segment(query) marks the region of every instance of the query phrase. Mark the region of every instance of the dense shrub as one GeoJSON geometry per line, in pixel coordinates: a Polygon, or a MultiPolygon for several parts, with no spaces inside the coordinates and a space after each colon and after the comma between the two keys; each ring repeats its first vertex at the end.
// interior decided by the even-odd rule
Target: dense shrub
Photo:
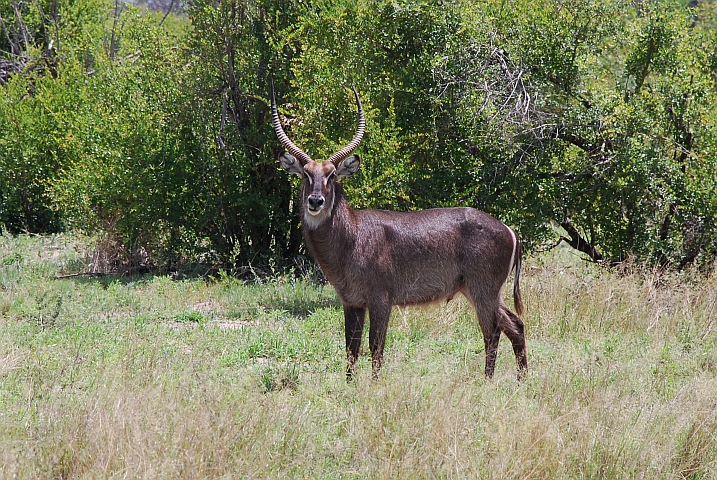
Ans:
{"type": "Polygon", "coordinates": [[[716,179],[715,164],[715,81],[717,50],[712,2],[699,2],[696,10],[671,0],[633,4],[611,0],[529,1],[250,0],[195,0],[183,16],[164,16],[102,0],[27,3],[14,0],[1,8],[0,119],[0,224],[12,231],[50,232],[66,227],[103,232],[125,249],[146,251],[157,265],[199,260],[230,268],[256,263],[281,265],[302,253],[295,186],[275,161],[279,148],[268,117],[268,81],[274,78],[281,116],[292,139],[319,160],[345,144],[355,131],[355,109],[349,87],[357,87],[367,113],[368,131],[361,148],[362,170],[345,185],[355,207],[409,209],[472,204],[517,227],[529,249],[551,244],[560,236],[593,259],[618,262],[630,257],[664,266],[710,265],[715,256],[716,179]]]}

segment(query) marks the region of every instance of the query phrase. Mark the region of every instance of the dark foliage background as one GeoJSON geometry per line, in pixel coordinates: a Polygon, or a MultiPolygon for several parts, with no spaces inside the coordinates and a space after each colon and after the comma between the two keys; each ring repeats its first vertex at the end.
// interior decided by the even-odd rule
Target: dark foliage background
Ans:
{"type": "Polygon", "coordinates": [[[268,80],[274,78],[282,118],[289,135],[315,158],[327,157],[350,139],[355,129],[355,107],[348,87],[356,85],[367,113],[368,133],[360,149],[363,169],[345,185],[355,208],[411,209],[471,204],[516,227],[531,250],[556,244],[560,237],[595,261],[618,262],[628,259],[671,268],[710,267],[715,259],[716,171],[717,37],[713,2],[581,0],[399,1],[371,0],[196,0],[159,13],[107,0],[12,0],[0,4],[0,223],[8,232],[54,232],[69,228],[102,234],[127,255],[120,262],[138,258],[164,268],[188,262],[208,262],[227,270],[253,265],[284,267],[303,253],[295,185],[275,162],[279,147],[268,120],[268,80]]]}

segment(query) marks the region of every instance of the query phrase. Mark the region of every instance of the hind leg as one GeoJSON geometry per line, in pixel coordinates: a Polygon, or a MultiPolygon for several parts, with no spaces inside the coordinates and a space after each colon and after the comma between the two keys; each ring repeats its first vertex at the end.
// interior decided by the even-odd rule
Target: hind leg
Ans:
{"type": "Polygon", "coordinates": [[[512,344],[516,359],[518,371],[518,379],[523,380],[528,371],[526,344],[524,332],[524,325],[521,319],[514,313],[508,309],[505,305],[501,303],[499,314],[498,327],[508,337],[512,344]]]}
{"type": "Polygon", "coordinates": [[[476,312],[478,321],[484,338],[486,359],[485,362],[485,377],[491,379],[494,373],[498,347],[501,331],[498,323],[499,305],[498,301],[491,303],[475,301],[481,296],[471,295],[468,291],[465,295],[474,307],[476,312]]]}
{"type": "Polygon", "coordinates": [[[481,322],[481,328],[483,332],[486,353],[485,370],[485,377],[489,379],[493,377],[497,357],[498,345],[501,331],[497,326],[495,322],[491,322],[493,325],[487,325],[488,328],[484,328],[481,322]]]}

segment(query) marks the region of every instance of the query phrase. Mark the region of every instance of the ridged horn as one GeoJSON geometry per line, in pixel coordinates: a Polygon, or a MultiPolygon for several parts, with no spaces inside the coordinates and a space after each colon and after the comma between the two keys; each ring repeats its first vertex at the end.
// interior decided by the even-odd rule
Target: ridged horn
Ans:
{"type": "Polygon", "coordinates": [[[272,124],[279,140],[285,149],[299,161],[302,166],[311,160],[310,156],[297,147],[288,137],[284,131],[281,125],[276,104],[273,80],[271,78],[271,97],[272,119],[272,124]]]}
{"type": "Polygon", "coordinates": [[[363,108],[357,92],[355,88],[353,88],[357,104],[358,112],[358,127],[356,135],[350,143],[327,159],[327,161],[331,162],[336,166],[338,166],[340,162],[349,156],[360,144],[365,130],[365,120],[363,108]]]}

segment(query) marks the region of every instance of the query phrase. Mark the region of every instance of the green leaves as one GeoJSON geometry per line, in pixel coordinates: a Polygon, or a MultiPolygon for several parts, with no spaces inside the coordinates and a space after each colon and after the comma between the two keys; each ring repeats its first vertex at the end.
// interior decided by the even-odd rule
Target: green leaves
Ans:
{"type": "Polygon", "coordinates": [[[506,37],[511,55],[517,52],[523,65],[530,65],[530,79],[542,114],[533,118],[544,125],[520,137],[529,160],[524,189],[539,189],[541,202],[532,208],[550,212],[553,221],[577,228],[586,243],[598,249],[606,260],[617,262],[630,257],[680,268],[694,262],[708,264],[715,252],[703,247],[710,242],[707,225],[714,225],[714,195],[706,193],[698,200],[684,188],[690,177],[713,183],[712,162],[691,162],[690,158],[702,157],[701,149],[711,150],[710,113],[702,108],[714,102],[715,83],[705,75],[705,51],[710,49],[706,23],[690,24],[686,9],[668,2],[653,2],[639,9],[615,2],[582,1],[553,4],[530,3],[530,13],[519,12],[523,27],[516,27],[505,17],[511,37],[506,37]],[[702,226],[688,234],[683,227],[694,222],[702,226]],[[556,55],[550,54],[550,44],[562,50],[556,55]],[[690,221],[692,208],[703,212],[690,221]],[[700,248],[689,248],[698,236],[700,248]]]}
{"type": "Polygon", "coordinates": [[[159,264],[211,258],[220,267],[230,270],[255,263],[278,265],[302,252],[296,187],[277,166],[278,145],[267,114],[268,78],[274,79],[281,118],[291,139],[319,160],[341,148],[355,134],[356,114],[350,87],[357,87],[367,116],[367,132],[359,151],[363,167],[345,186],[354,206],[404,210],[455,205],[476,206],[517,227],[529,249],[555,243],[559,224],[611,263],[632,257],[666,266],[709,265],[717,253],[713,245],[717,211],[715,86],[716,40],[710,4],[688,11],[681,2],[664,0],[634,4],[609,0],[530,1],[256,0],[196,0],[186,14],[163,22],[156,14],[100,0],[83,0],[64,5],[56,12],[42,2],[3,5],[0,48],[13,63],[0,90],[0,223],[12,231],[54,231],[66,227],[110,232],[124,248],[145,247],[159,264]]]}

